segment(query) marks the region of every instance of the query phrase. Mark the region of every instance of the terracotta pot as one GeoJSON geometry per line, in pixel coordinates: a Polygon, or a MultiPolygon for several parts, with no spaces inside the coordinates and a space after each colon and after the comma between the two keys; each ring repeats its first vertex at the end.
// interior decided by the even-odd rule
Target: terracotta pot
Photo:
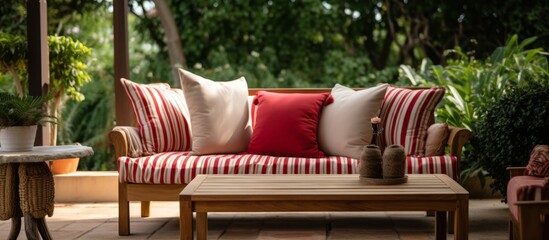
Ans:
{"type": "Polygon", "coordinates": [[[37,131],[37,125],[30,126],[14,126],[5,128],[0,130],[0,151],[8,151],[12,152],[21,151],[31,151],[33,148],[37,131]]]}
{"type": "Polygon", "coordinates": [[[54,160],[50,162],[50,168],[53,174],[65,174],[75,172],[77,169],[79,161],[79,158],[68,158],[66,159],[60,159],[54,160]]]}

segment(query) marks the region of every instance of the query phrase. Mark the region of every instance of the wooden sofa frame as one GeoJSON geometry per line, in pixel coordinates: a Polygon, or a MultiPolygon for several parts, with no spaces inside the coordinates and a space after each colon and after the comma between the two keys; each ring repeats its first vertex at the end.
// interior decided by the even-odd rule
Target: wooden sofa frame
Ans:
{"type": "MultiPolygon", "coordinates": [[[[549,219],[546,218],[549,216],[549,200],[535,200],[530,201],[517,201],[516,204],[518,208],[518,219],[515,219],[509,210],[509,239],[522,240],[542,240],[544,231],[547,233],[549,228],[549,219]],[[545,222],[541,222],[540,217],[542,214],[546,215],[545,222]]],[[[508,167],[507,169],[511,178],[517,176],[523,176],[526,167],[508,167]]]]}
{"type": "MultiPolygon", "coordinates": [[[[141,201],[141,217],[148,217],[150,214],[150,201],[178,201],[179,194],[186,185],[182,184],[139,184],[123,182],[119,183],[119,191],[118,195],[119,211],[119,235],[124,236],[130,234],[130,214],[129,205],[130,201],[141,201]]],[[[450,127],[450,132],[447,144],[449,148],[449,154],[458,158],[458,166],[457,171],[460,172],[459,163],[461,156],[462,148],[472,135],[469,130],[462,128],[450,127]]],[[[128,142],[127,137],[123,131],[115,129],[109,133],[109,139],[114,146],[116,158],[128,155],[128,142]]],[[[269,89],[266,88],[262,89],[249,89],[249,95],[253,96],[259,91],[268,91],[282,93],[315,93],[330,92],[331,88],[275,88],[269,89]]]]}

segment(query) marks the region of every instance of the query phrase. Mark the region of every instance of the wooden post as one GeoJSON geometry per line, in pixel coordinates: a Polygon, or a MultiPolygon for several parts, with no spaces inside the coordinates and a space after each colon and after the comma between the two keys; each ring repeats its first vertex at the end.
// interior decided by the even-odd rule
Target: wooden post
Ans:
{"type": "MultiPolygon", "coordinates": [[[[47,5],[46,0],[27,0],[27,32],[28,54],[28,80],[29,94],[35,96],[40,96],[48,93],[49,87],[49,56],[47,34],[47,5]]],[[[37,136],[35,142],[36,146],[44,145],[45,146],[51,145],[50,140],[50,129],[47,125],[43,127],[39,126],[37,136]]]]}
{"type": "Polygon", "coordinates": [[[133,123],[133,115],[131,111],[131,104],[120,81],[120,78],[129,78],[129,70],[128,27],[127,19],[128,11],[128,0],[113,0],[113,6],[114,54],[114,78],[115,100],[115,113],[116,125],[121,126],[131,126],[133,123]]]}

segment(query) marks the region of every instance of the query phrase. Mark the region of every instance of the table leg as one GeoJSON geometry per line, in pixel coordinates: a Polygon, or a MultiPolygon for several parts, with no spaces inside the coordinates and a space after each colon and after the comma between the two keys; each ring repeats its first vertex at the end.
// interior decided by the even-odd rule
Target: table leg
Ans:
{"type": "Polygon", "coordinates": [[[463,198],[458,200],[459,205],[455,212],[455,216],[454,239],[457,240],[467,240],[468,238],[469,225],[468,212],[469,211],[468,206],[468,198],[463,198]]]}
{"type": "Polygon", "coordinates": [[[51,240],[52,238],[48,229],[47,225],[45,221],[45,218],[37,218],[33,220],[35,220],[38,228],[38,230],[43,240],[51,240]]]}
{"type": "Polygon", "coordinates": [[[16,240],[20,232],[21,228],[21,217],[19,217],[14,216],[11,220],[11,227],[10,232],[7,239],[10,240],[16,240]]]}
{"type": "Polygon", "coordinates": [[[193,217],[192,210],[191,206],[192,206],[190,201],[180,201],[180,239],[183,240],[192,240],[193,238],[193,217]]]}
{"type": "Polygon", "coordinates": [[[454,233],[454,229],[455,223],[454,224],[455,218],[455,213],[454,211],[450,211],[449,213],[448,211],[448,218],[447,226],[448,234],[452,234],[454,233]]]}
{"type": "Polygon", "coordinates": [[[0,195],[0,207],[1,205],[0,215],[2,216],[2,220],[6,220],[11,218],[11,226],[9,234],[7,238],[9,240],[15,240],[18,238],[21,228],[21,219],[22,215],[19,204],[19,182],[18,173],[19,163],[8,163],[6,164],[0,164],[0,191],[3,195],[0,195]]]}
{"type": "Polygon", "coordinates": [[[197,212],[196,215],[196,224],[197,240],[205,240],[207,239],[208,231],[208,225],[207,212],[197,212]]]}
{"type": "Polygon", "coordinates": [[[33,218],[29,213],[25,213],[24,219],[25,223],[25,229],[26,235],[28,240],[39,240],[38,235],[37,227],[35,222],[33,218]]]}
{"type": "Polygon", "coordinates": [[[445,211],[436,211],[435,216],[435,238],[438,240],[445,240],[447,235],[446,231],[447,225],[447,212],[445,211]]]}

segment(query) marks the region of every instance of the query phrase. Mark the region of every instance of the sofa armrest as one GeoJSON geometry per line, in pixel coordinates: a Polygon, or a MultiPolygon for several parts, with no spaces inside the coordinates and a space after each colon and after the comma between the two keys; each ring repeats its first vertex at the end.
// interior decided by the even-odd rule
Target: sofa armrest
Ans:
{"type": "Polygon", "coordinates": [[[129,126],[116,126],[109,134],[109,139],[111,143],[114,146],[116,158],[123,156],[138,157],[143,154],[139,133],[137,128],[129,126]]]}
{"type": "Polygon", "coordinates": [[[538,209],[539,210],[534,211],[535,213],[540,214],[549,214],[549,200],[532,200],[528,201],[517,201],[515,204],[518,206],[520,211],[520,207],[534,207],[538,209]]]}
{"type": "Polygon", "coordinates": [[[450,146],[450,150],[449,154],[457,157],[458,161],[462,160],[461,159],[462,148],[473,135],[472,132],[467,129],[449,126],[450,134],[449,132],[448,143],[449,148],[450,146]]]}
{"type": "Polygon", "coordinates": [[[115,127],[108,135],[110,142],[113,146],[115,150],[115,154],[116,158],[123,156],[127,156],[128,150],[128,145],[127,138],[125,132],[120,129],[124,127],[115,127]]]}

